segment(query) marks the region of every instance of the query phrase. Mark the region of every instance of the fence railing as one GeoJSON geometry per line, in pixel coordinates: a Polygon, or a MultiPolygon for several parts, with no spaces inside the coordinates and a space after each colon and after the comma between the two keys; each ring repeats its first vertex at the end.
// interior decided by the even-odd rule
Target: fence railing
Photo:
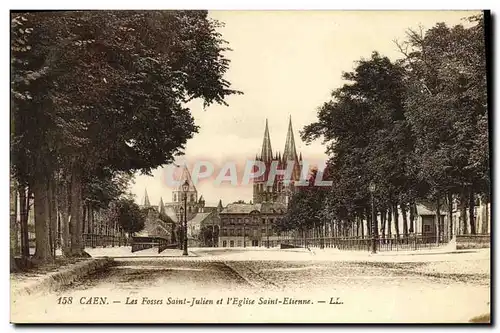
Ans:
{"type": "Polygon", "coordinates": [[[139,251],[145,250],[146,249],[150,249],[154,247],[158,247],[158,253],[162,252],[168,248],[177,248],[177,244],[173,243],[170,243],[168,239],[160,237],[132,237],[131,245],[131,249],[132,253],[139,251]]]}
{"type": "Polygon", "coordinates": [[[127,237],[123,236],[104,235],[100,234],[82,234],[82,240],[85,247],[89,247],[93,248],[98,247],[109,247],[122,246],[126,246],[130,245],[130,241],[127,237]]]}
{"type": "MultiPolygon", "coordinates": [[[[285,238],[278,240],[278,243],[289,245],[296,247],[329,248],[335,248],[339,250],[371,251],[373,246],[373,240],[368,237],[364,238],[358,237],[326,237],[324,238],[285,238]]],[[[418,235],[379,238],[375,240],[376,251],[408,251],[434,248],[446,245],[449,240],[441,238],[438,244],[436,236],[418,235]]],[[[267,246],[265,240],[262,245],[267,246]]]]}

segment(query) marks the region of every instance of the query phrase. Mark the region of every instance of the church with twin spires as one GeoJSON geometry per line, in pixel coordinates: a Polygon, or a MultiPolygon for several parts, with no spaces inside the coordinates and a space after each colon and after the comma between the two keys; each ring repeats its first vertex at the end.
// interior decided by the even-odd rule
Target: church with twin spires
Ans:
{"type": "MultiPolygon", "coordinates": [[[[236,203],[228,204],[220,213],[220,222],[219,247],[235,247],[276,246],[279,242],[280,236],[274,227],[277,221],[283,217],[286,212],[289,200],[295,191],[295,185],[300,179],[302,171],[302,154],[297,154],[291,118],[290,118],[283,152],[273,152],[271,142],[268,122],[266,118],[263,142],[260,153],[256,155],[255,160],[262,162],[265,166],[265,171],[260,177],[253,179],[253,200],[249,203],[236,203]],[[282,171],[289,169],[289,180],[281,174],[274,175],[271,171],[272,166],[282,171]],[[275,176],[273,184],[268,184],[268,180],[275,176]]],[[[253,172],[257,172],[257,166],[253,172]]]]}
{"type": "Polygon", "coordinates": [[[302,158],[302,154],[297,155],[291,117],[290,116],[283,154],[280,151],[273,154],[267,118],[266,121],[263,141],[260,155],[256,155],[255,160],[265,163],[265,171],[263,175],[253,180],[253,203],[257,204],[262,203],[278,203],[286,206],[290,197],[294,190],[294,183],[299,181],[302,170],[301,166],[302,158]],[[277,170],[286,171],[289,167],[289,180],[285,179],[284,175],[276,175],[272,186],[269,186],[267,183],[271,175],[271,166],[273,162],[277,166],[277,170]]]}

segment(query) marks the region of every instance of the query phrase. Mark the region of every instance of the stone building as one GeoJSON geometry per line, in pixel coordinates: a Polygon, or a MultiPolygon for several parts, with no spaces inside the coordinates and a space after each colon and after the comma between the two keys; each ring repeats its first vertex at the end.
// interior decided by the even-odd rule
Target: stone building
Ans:
{"type": "Polygon", "coordinates": [[[299,181],[302,171],[301,167],[302,155],[297,155],[291,118],[290,117],[283,155],[278,151],[273,154],[268,123],[266,119],[263,142],[260,155],[256,155],[256,160],[265,163],[266,170],[262,176],[253,180],[253,203],[235,203],[227,205],[220,214],[221,221],[219,243],[220,247],[274,246],[277,246],[280,235],[274,229],[275,222],[285,214],[289,198],[293,194],[295,182],[299,181]],[[271,168],[273,164],[280,170],[284,170],[288,167],[291,172],[288,180],[282,175],[275,175],[275,180],[271,186],[266,182],[272,177],[271,168]]]}

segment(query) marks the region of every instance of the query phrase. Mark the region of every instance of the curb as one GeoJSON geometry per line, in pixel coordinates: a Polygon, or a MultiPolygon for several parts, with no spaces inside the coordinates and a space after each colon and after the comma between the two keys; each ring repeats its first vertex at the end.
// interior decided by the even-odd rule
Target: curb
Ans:
{"type": "Polygon", "coordinates": [[[108,267],[115,262],[112,258],[104,257],[106,258],[94,259],[86,259],[60,271],[50,273],[27,286],[12,290],[11,296],[20,296],[51,291],[70,284],[80,279],[97,271],[108,267]]]}

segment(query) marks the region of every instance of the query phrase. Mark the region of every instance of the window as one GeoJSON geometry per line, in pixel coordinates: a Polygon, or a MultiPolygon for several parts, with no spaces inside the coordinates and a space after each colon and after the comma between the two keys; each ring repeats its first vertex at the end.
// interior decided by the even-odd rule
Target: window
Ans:
{"type": "Polygon", "coordinates": [[[234,229],[229,229],[229,236],[233,236],[234,234],[234,229]]]}
{"type": "Polygon", "coordinates": [[[257,237],[257,234],[258,230],[257,229],[253,229],[253,236],[256,237],[257,237]]]}
{"type": "Polygon", "coordinates": [[[173,200],[174,202],[177,201],[177,197],[175,193],[173,195],[173,200]]]}
{"type": "Polygon", "coordinates": [[[232,239],[230,242],[230,247],[234,247],[234,242],[232,239]]]}
{"type": "Polygon", "coordinates": [[[222,243],[223,248],[224,247],[227,247],[227,242],[225,239],[222,243]]]}
{"type": "Polygon", "coordinates": [[[222,230],[222,236],[227,236],[227,230],[228,229],[224,228],[222,230]]]}
{"type": "Polygon", "coordinates": [[[241,224],[242,220],[241,218],[238,218],[237,221],[238,224],[241,224]]]}
{"type": "Polygon", "coordinates": [[[237,246],[240,247],[242,246],[242,241],[240,240],[237,241],[237,246]]]}
{"type": "Polygon", "coordinates": [[[262,228],[261,232],[264,236],[266,233],[266,228],[262,228]]]}
{"type": "Polygon", "coordinates": [[[252,240],[252,246],[258,246],[258,241],[256,240],[252,240]]]}
{"type": "Polygon", "coordinates": [[[238,236],[242,236],[242,230],[241,229],[237,229],[236,233],[237,232],[236,236],[237,235],[238,236]]]}
{"type": "Polygon", "coordinates": [[[195,197],[194,194],[191,194],[190,199],[191,202],[194,202],[195,201],[195,197]]]}
{"type": "Polygon", "coordinates": [[[431,226],[429,225],[424,225],[424,232],[431,232],[431,226]]]}

